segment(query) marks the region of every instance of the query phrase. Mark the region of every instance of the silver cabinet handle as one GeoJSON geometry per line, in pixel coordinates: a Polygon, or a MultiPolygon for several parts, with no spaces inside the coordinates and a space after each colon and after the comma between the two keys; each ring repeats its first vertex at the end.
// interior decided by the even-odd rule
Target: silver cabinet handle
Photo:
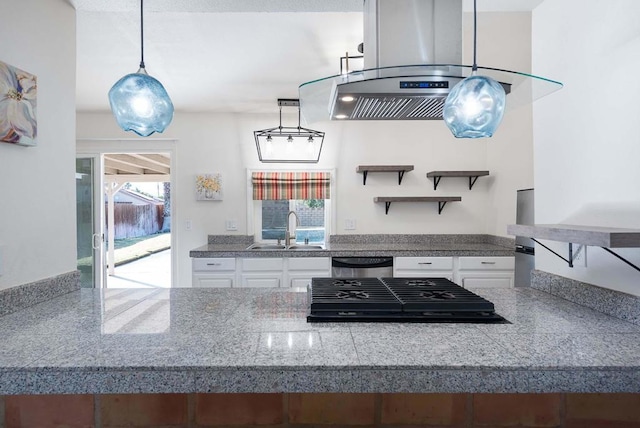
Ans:
{"type": "Polygon", "coordinates": [[[496,264],[496,262],[492,262],[482,261],[481,264],[485,264],[492,265],[496,264]]]}
{"type": "Polygon", "coordinates": [[[207,266],[219,266],[222,264],[220,263],[207,263],[207,266]]]}
{"type": "Polygon", "coordinates": [[[431,262],[420,262],[417,264],[422,265],[430,265],[433,263],[431,262]]]}

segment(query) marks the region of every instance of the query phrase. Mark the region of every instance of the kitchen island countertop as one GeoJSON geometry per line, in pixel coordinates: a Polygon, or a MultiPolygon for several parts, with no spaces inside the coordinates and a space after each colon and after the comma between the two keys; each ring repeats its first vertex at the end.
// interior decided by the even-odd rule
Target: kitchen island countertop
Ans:
{"type": "Polygon", "coordinates": [[[508,324],[306,323],[307,302],[304,290],[278,289],[173,289],[140,289],[78,290],[0,318],[3,345],[0,349],[0,394],[219,392],[640,392],[640,326],[614,318],[532,288],[473,290],[494,303],[497,312],[512,323],[508,324]]]}

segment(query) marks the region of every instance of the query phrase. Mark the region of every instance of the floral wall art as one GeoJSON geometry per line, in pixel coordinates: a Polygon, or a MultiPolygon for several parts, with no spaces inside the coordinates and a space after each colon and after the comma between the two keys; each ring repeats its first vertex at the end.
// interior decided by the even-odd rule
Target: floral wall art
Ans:
{"type": "Polygon", "coordinates": [[[212,173],[208,174],[200,174],[196,175],[196,200],[222,200],[223,196],[222,190],[222,177],[220,173],[212,173]]]}
{"type": "Polygon", "coordinates": [[[36,146],[37,126],[36,114],[37,80],[36,76],[0,61],[0,141],[10,143],[27,146],[36,146]]]}

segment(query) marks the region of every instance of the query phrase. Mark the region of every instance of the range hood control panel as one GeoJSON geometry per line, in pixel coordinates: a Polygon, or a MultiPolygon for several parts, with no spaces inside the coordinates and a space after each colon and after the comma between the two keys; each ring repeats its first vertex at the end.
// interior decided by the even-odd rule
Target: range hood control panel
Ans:
{"type": "Polygon", "coordinates": [[[399,81],[399,89],[419,89],[440,88],[449,88],[449,81],[399,81]]]}

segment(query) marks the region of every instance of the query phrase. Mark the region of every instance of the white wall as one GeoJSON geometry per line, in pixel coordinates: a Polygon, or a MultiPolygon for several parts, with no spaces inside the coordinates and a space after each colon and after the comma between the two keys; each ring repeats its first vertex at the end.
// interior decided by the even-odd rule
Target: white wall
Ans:
{"type": "MultiPolygon", "coordinates": [[[[640,228],[640,140],[638,132],[640,81],[637,76],[640,65],[640,25],[640,3],[633,0],[610,0],[605,7],[586,7],[580,0],[565,0],[561,2],[545,1],[533,12],[533,72],[562,81],[566,85],[562,90],[538,101],[534,106],[535,179],[536,197],[536,222],[640,228]]],[[[560,259],[541,249],[536,252],[536,268],[586,282],[639,295],[640,273],[597,247],[588,247],[587,268],[569,268],[560,259]]],[[[640,266],[640,249],[623,249],[618,252],[640,266]]],[[[553,247],[566,255],[568,246],[554,243],[553,247]]]]}
{"type": "MultiPolygon", "coordinates": [[[[175,214],[171,224],[177,239],[175,250],[178,258],[178,285],[190,284],[190,249],[206,244],[207,234],[247,234],[247,169],[335,169],[337,194],[332,196],[337,213],[333,234],[410,233],[425,234],[487,233],[506,236],[506,225],[514,219],[516,189],[531,186],[531,110],[517,110],[507,114],[500,129],[492,139],[455,139],[442,121],[374,121],[326,122],[311,124],[307,127],[327,132],[319,164],[262,164],[258,160],[252,131],[275,126],[278,122],[277,107],[274,99],[274,115],[176,114],[173,122],[164,134],[137,141],[152,149],[155,139],[175,139],[176,185],[172,198],[175,214]],[[195,174],[214,171],[223,173],[224,200],[217,202],[196,201],[193,185],[195,174]],[[426,196],[430,195],[462,196],[462,202],[449,202],[439,216],[436,203],[393,203],[387,216],[382,203],[374,204],[374,196],[426,196]],[[466,178],[443,178],[435,192],[426,172],[434,170],[468,170],[491,170],[491,177],[480,177],[470,192],[466,178]],[[399,187],[397,173],[370,173],[364,187],[362,174],[355,173],[357,166],[370,164],[412,164],[416,169],[406,173],[399,187]],[[227,219],[237,220],[238,232],[227,232],[224,225],[227,219]],[[344,230],[345,219],[356,219],[357,230],[344,230]],[[184,230],[187,219],[192,221],[192,231],[184,230]]],[[[484,13],[491,21],[481,29],[480,42],[492,46],[479,57],[483,65],[528,71],[530,64],[529,13],[508,17],[484,13]],[[504,35],[503,28],[517,36],[495,43],[504,35]],[[506,62],[500,60],[501,55],[510,59],[506,62]]],[[[78,139],[102,138],[135,139],[135,135],[122,133],[110,113],[96,114],[80,113],[78,117],[78,139]]],[[[283,112],[283,126],[295,126],[298,120],[295,108],[289,115],[285,108],[283,112]]]]}
{"type": "MultiPolygon", "coordinates": [[[[516,190],[533,187],[533,146],[532,123],[532,108],[530,104],[506,110],[504,122],[487,144],[487,168],[491,174],[491,185],[489,189],[489,207],[487,211],[487,233],[500,236],[507,236],[506,225],[515,223],[516,190]]],[[[527,73],[531,71],[531,13],[527,12],[509,13],[507,20],[504,13],[478,13],[478,65],[513,70],[527,73]]],[[[472,30],[472,15],[466,14],[465,31],[470,35],[472,30]]],[[[465,50],[470,62],[472,53],[471,38],[467,36],[465,50]]],[[[511,100],[507,95],[507,106],[511,100]]]]}
{"type": "Polygon", "coordinates": [[[38,146],[27,148],[0,142],[0,198],[2,205],[0,212],[0,241],[1,261],[0,290],[76,270],[75,176],[75,10],[64,0],[13,1],[2,6],[2,24],[0,28],[0,60],[36,75],[38,87],[37,104],[38,146]]]}

